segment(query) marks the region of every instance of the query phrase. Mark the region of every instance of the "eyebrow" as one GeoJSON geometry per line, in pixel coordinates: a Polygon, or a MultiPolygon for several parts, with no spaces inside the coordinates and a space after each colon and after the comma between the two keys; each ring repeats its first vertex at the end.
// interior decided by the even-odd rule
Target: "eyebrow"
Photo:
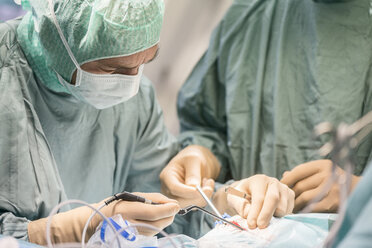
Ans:
{"type": "MultiPolygon", "coordinates": [[[[131,67],[117,67],[100,63],[99,64],[100,66],[109,67],[111,69],[123,68],[126,69],[134,69],[138,67],[139,66],[131,67]]],[[[158,57],[160,48],[159,46],[155,53],[153,57],[148,61],[144,64],[147,64],[153,61],[158,57]]]]}
{"type": "Polygon", "coordinates": [[[147,64],[153,61],[158,57],[160,48],[159,46],[158,49],[157,49],[155,54],[154,54],[153,58],[146,62],[146,64],[147,64]]]}

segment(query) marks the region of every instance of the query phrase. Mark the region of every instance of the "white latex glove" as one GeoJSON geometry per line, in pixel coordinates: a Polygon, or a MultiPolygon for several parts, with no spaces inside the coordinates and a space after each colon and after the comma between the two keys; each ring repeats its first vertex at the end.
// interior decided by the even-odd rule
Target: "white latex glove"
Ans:
{"type": "MultiPolygon", "coordinates": [[[[111,207],[110,208],[110,204],[107,209],[103,208],[102,211],[106,216],[112,216],[119,213],[123,216],[123,219],[128,220],[132,223],[143,223],[152,225],[162,230],[173,222],[175,216],[180,209],[178,202],[163,195],[159,193],[143,193],[135,192],[136,195],[141,196],[152,201],[152,202],[161,203],[157,205],[145,204],[136,202],[132,202],[120,201],[116,204],[111,207]]],[[[152,236],[158,233],[158,232],[146,228],[138,227],[138,230],[140,234],[148,236],[152,236]]],[[[98,215],[98,225],[102,220],[98,215]]]]}
{"type": "Polygon", "coordinates": [[[162,183],[162,192],[169,197],[178,201],[181,207],[184,207],[190,205],[197,205],[203,207],[207,204],[194,186],[200,186],[204,192],[209,198],[212,196],[214,189],[214,179],[216,179],[220,171],[220,167],[219,163],[213,154],[208,149],[201,146],[192,145],[187,147],[177,154],[162,171],[160,175],[160,179],[162,183]]]}
{"type": "Polygon", "coordinates": [[[273,215],[279,217],[292,213],[294,205],[294,192],[284,184],[280,183],[277,179],[263,175],[257,175],[241,180],[234,183],[230,186],[235,188],[240,191],[251,195],[251,202],[242,198],[229,194],[227,196],[227,206],[242,217],[247,219],[248,226],[251,230],[257,227],[261,229],[267,227],[273,215]]]}
{"type": "MultiPolygon", "coordinates": [[[[287,185],[294,190],[296,196],[294,212],[302,210],[309,202],[320,194],[321,194],[327,182],[327,180],[331,178],[332,174],[332,160],[316,160],[306,163],[297,166],[289,172],[285,172],[281,181],[283,183],[287,185]]],[[[322,199],[313,207],[312,212],[337,212],[339,205],[339,186],[336,182],[322,199]]],[[[352,175],[352,190],[356,185],[360,178],[360,177],[352,175]]],[[[337,174],[341,175],[346,172],[337,166],[337,174]]]]}
{"type": "MultiPolygon", "coordinates": [[[[115,201],[101,209],[101,211],[107,218],[117,214],[121,214],[125,220],[128,220],[132,223],[143,223],[150,224],[160,229],[164,228],[172,223],[175,215],[180,209],[179,204],[174,200],[168,198],[158,193],[134,193],[136,194],[157,203],[162,203],[158,205],[153,205],[136,202],[121,201],[115,201]]],[[[53,216],[51,228],[51,239],[53,243],[80,242],[83,230],[86,222],[92,213],[94,211],[87,207],[79,207],[66,212],[60,213],[53,216]]],[[[30,242],[42,245],[46,244],[45,232],[48,218],[43,218],[38,220],[32,221],[28,224],[28,234],[30,242]]],[[[90,223],[87,233],[87,239],[91,236],[96,228],[102,220],[100,216],[96,214],[90,223]]],[[[151,230],[142,228],[138,228],[139,232],[144,235],[154,235],[158,232],[151,230]]],[[[105,202],[103,201],[92,205],[97,208],[105,202]]]]}

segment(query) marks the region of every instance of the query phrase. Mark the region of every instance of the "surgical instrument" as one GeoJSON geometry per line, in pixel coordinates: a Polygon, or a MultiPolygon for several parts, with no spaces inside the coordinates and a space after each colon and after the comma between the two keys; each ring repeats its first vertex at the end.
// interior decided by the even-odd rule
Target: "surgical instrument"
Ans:
{"type": "Polygon", "coordinates": [[[221,218],[222,218],[222,216],[214,205],[210,200],[205,194],[200,187],[201,186],[196,186],[197,189],[201,195],[207,203],[211,208],[216,215],[221,218]]]}
{"type": "Polygon", "coordinates": [[[228,195],[229,194],[239,197],[243,198],[250,202],[251,200],[251,195],[247,193],[243,192],[240,191],[232,187],[225,187],[225,191],[228,195]]]}
{"type": "Polygon", "coordinates": [[[246,231],[245,229],[234,223],[227,220],[222,217],[220,217],[208,211],[203,208],[193,205],[186,207],[181,209],[178,213],[180,215],[185,215],[192,210],[195,209],[199,210],[219,220],[236,228],[242,231],[246,231]]]}
{"type": "Polygon", "coordinates": [[[158,205],[159,203],[152,202],[152,201],[143,197],[124,191],[123,192],[115,194],[109,199],[104,203],[107,205],[116,200],[130,201],[133,202],[139,202],[147,204],[158,205]]]}

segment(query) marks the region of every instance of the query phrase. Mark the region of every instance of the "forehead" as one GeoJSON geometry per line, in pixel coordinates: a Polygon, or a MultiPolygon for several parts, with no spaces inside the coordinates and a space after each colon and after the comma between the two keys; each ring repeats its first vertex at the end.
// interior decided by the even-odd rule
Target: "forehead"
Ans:
{"type": "Polygon", "coordinates": [[[96,62],[102,65],[113,67],[126,67],[128,68],[137,67],[142,64],[146,63],[155,57],[159,48],[158,44],[156,45],[143,51],[127,56],[112,58],[96,60],[96,62]]]}

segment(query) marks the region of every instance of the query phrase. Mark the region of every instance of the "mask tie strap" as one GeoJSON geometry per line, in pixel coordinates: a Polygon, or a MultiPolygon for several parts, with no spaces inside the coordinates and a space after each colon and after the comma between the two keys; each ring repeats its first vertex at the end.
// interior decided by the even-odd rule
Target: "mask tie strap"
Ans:
{"type": "MultiPolygon", "coordinates": [[[[80,66],[77,61],[70,48],[57,20],[54,10],[53,5],[53,0],[48,0],[49,9],[51,13],[51,16],[53,20],[59,34],[62,42],[68,53],[72,61],[78,70],[81,70],[80,66]]],[[[76,80],[76,83],[78,84],[80,80],[76,80]]],[[[75,85],[77,86],[79,85],[75,85]]]]}

